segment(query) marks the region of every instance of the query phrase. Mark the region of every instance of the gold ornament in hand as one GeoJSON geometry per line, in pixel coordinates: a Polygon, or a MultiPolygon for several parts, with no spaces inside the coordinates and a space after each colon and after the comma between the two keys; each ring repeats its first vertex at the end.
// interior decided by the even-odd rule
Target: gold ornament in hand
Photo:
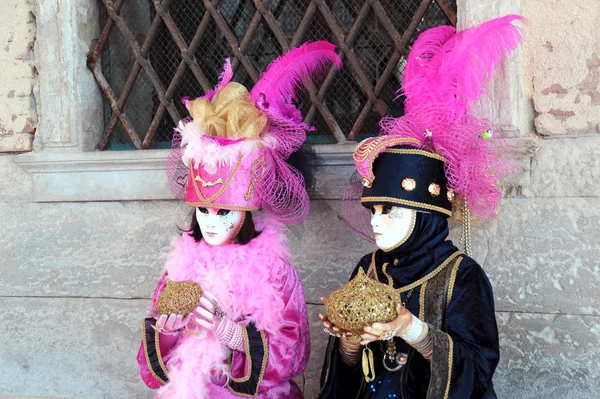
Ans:
{"type": "Polygon", "coordinates": [[[358,274],[349,282],[331,294],[326,304],[327,317],[331,323],[337,327],[351,332],[355,335],[361,335],[364,331],[364,327],[376,322],[386,323],[396,319],[397,315],[396,307],[398,294],[392,287],[367,277],[363,270],[359,269],[358,274]]]}
{"type": "Polygon", "coordinates": [[[199,302],[204,293],[199,283],[190,280],[182,281],[175,281],[167,280],[166,286],[160,295],[156,303],[156,310],[159,315],[166,314],[164,315],[177,314],[184,316],[192,312],[199,302]]]}

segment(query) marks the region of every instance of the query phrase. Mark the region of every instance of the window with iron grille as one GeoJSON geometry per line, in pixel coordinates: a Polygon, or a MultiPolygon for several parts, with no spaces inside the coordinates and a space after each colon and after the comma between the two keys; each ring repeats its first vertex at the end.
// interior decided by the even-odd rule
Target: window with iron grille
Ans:
{"type": "Polygon", "coordinates": [[[326,40],[335,44],[344,64],[341,70],[331,69],[322,80],[313,84],[297,99],[306,121],[317,129],[309,134],[309,141],[315,143],[333,143],[358,139],[378,133],[378,121],[384,115],[402,115],[402,99],[395,100],[408,50],[420,32],[436,25],[456,25],[456,0],[149,0],[99,0],[102,33],[88,60],[88,64],[105,96],[105,131],[98,145],[100,149],[130,149],[169,148],[175,124],[188,114],[180,100],[184,96],[199,97],[216,83],[226,58],[231,56],[235,80],[251,88],[269,63],[284,52],[307,41],[326,40]]]}

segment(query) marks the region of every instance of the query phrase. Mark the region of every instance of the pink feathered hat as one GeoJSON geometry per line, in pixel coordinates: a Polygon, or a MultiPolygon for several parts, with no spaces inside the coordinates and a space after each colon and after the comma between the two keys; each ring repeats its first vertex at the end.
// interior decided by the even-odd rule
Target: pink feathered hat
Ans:
{"type": "Polygon", "coordinates": [[[448,216],[452,215],[455,195],[461,196],[465,212],[471,211],[478,219],[489,220],[495,216],[502,196],[497,184],[500,178],[517,170],[511,152],[492,122],[473,114],[470,107],[479,98],[493,73],[507,55],[523,41],[524,32],[512,22],[525,20],[516,14],[491,20],[473,28],[457,32],[453,26],[442,26],[430,29],[422,33],[415,42],[408,56],[401,91],[406,97],[404,115],[398,118],[383,118],[381,122],[381,135],[361,142],[354,153],[354,160],[361,180],[345,190],[344,215],[351,227],[366,239],[373,241],[369,212],[361,206],[385,203],[448,216]]]}
{"type": "Polygon", "coordinates": [[[167,172],[171,189],[175,198],[183,200],[190,206],[249,211],[262,209],[279,221],[289,224],[300,222],[307,216],[310,202],[302,175],[286,162],[287,158],[300,147],[306,138],[306,133],[311,127],[302,122],[302,116],[294,104],[296,90],[304,85],[304,80],[313,77],[331,65],[341,66],[341,61],[334,51],[335,46],[325,40],[306,44],[294,49],[272,62],[250,92],[241,84],[231,82],[233,72],[228,58],[218,85],[202,97],[192,100],[188,98],[183,100],[191,116],[181,121],[175,131],[170,155],[167,164],[167,172]]]}

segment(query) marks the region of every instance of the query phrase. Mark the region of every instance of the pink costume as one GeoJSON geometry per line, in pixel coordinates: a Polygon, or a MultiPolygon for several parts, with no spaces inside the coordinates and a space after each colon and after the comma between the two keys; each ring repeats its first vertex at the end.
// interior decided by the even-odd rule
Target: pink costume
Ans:
{"type": "Polygon", "coordinates": [[[292,379],[303,372],[309,356],[309,331],[304,296],[300,278],[291,264],[283,225],[302,221],[308,215],[309,201],[302,175],[285,160],[301,146],[310,127],[303,123],[301,114],[294,106],[295,91],[305,80],[332,64],[341,65],[333,46],[326,42],[313,42],[292,50],[271,64],[250,92],[241,85],[230,81],[233,74],[228,60],[218,85],[201,98],[183,100],[192,117],[180,122],[173,139],[173,147],[167,163],[167,173],[174,196],[193,207],[252,212],[257,234],[246,244],[231,242],[218,246],[212,246],[186,232],[174,244],[175,248],[168,259],[166,270],[155,291],[149,316],[143,323],[143,341],[138,354],[140,373],[147,386],[158,390],[156,397],[184,399],[249,397],[266,398],[303,398],[302,393],[292,379]],[[232,323],[241,326],[244,343],[234,351],[220,342],[216,333],[190,321],[186,331],[167,336],[154,328],[158,316],[155,305],[167,281],[194,281],[218,300],[218,305],[232,323]],[[253,212],[260,208],[267,214],[263,216],[253,212]]]}
{"type": "MultiPolygon", "coordinates": [[[[235,392],[251,394],[253,389],[258,388],[258,398],[302,398],[302,394],[291,378],[303,372],[309,355],[309,331],[302,285],[295,269],[289,263],[290,255],[286,247],[286,239],[282,224],[266,217],[256,220],[257,230],[262,233],[246,245],[230,244],[213,248],[204,242],[196,243],[192,237],[186,234],[175,242],[175,248],[167,263],[166,271],[158,285],[153,298],[152,311],[158,296],[164,287],[166,277],[176,281],[193,280],[220,299],[219,304],[228,315],[246,326],[244,335],[250,340],[250,349],[246,340],[242,351],[234,351],[230,373],[228,365],[228,358],[232,351],[220,344],[213,334],[201,331],[189,334],[180,334],[175,348],[161,357],[168,370],[169,383],[160,389],[157,396],[161,398],[236,398],[235,392]],[[238,380],[249,375],[250,379],[245,383],[238,380]],[[227,376],[232,378],[227,385],[227,376]]],[[[141,375],[148,388],[159,388],[162,384],[149,370],[143,344],[138,355],[141,375]]]]}

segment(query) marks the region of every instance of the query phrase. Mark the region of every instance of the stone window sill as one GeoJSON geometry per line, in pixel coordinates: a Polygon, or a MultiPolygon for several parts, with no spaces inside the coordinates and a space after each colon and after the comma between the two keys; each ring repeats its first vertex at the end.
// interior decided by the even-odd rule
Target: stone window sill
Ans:
{"type": "MultiPolygon", "coordinates": [[[[167,200],[172,199],[165,172],[165,165],[169,150],[148,150],[144,151],[68,152],[46,152],[21,154],[15,157],[15,163],[33,176],[33,202],[40,202],[124,201],[145,200],[167,200]]],[[[326,166],[352,166],[352,153],[357,143],[347,143],[349,144],[315,145],[315,150],[323,159],[326,166]]]]}
{"type": "MultiPolygon", "coordinates": [[[[168,200],[172,199],[165,172],[165,165],[169,150],[147,150],[141,151],[69,152],[47,152],[22,154],[15,157],[15,162],[33,176],[33,202],[130,201],[141,200],[168,200]]],[[[347,183],[347,179],[353,172],[352,153],[357,143],[314,145],[315,150],[322,158],[326,168],[319,173],[324,175],[322,181],[318,181],[317,188],[324,198],[338,198],[347,183]],[[344,167],[343,171],[334,167],[344,167]]],[[[519,159],[531,157],[539,147],[539,140],[531,136],[507,139],[519,159]]]]}

